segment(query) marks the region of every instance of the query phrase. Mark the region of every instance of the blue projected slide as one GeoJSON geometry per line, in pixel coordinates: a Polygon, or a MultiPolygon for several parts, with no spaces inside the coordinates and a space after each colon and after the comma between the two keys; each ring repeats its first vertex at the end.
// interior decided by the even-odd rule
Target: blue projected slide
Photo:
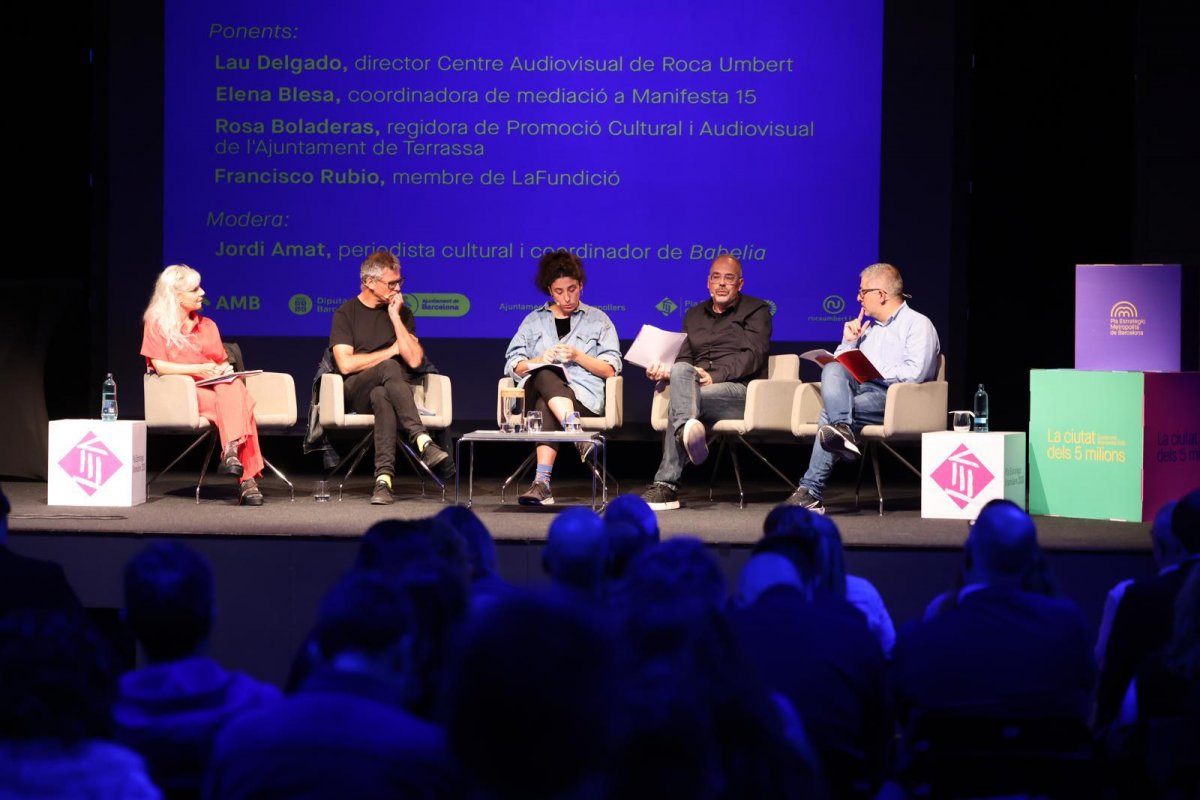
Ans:
{"type": "Polygon", "coordinates": [[[441,3],[167,1],[166,8],[164,263],[186,262],[202,271],[213,314],[226,335],[328,335],[331,311],[358,291],[357,265],[376,247],[390,248],[404,264],[406,301],[416,310],[421,336],[508,338],[528,310],[545,299],[531,284],[538,255],[562,246],[580,254],[588,274],[583,300],[608,311],[623,338],[632,338],[644,322],[675,330],[686,307],[705,298],[707,265],[723,249],[736,253],[744,263],[745,291],[775,304],[775,340],[834,340],[854,307],[858,271],[878,258],[883,0],[780,0],[769,2],[614,0],[596,4],[470,1],[441,3]]]}

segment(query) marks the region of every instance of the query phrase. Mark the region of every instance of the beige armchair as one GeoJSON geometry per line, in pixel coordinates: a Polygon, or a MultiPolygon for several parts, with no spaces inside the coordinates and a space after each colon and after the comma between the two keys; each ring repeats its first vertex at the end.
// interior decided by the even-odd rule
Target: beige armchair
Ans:
{"type": "MultiPolygon", "coordinates": [[[[195,491],[196,504],[200,502],[200,492],[217,443],[216,428],[208,419],[200,415],[195,380],[187,375],[159,375],[150,372],[143,379],[145,418],[149,430],[168,433],[198,434],[189,446],[150,480],[151,484],[172,468],[184,457],[206,440],[208,445],[195,491]]],[[[264,372],[244,378],[248,391],[255,401],[254,418],[260,433],[283,432],[294,426],[297,420],[297,405],[294,381],[290,373],[264,372]]],[[[288,485],[291,498],[294,502],[294,484],[264,456],[264,462],[271,471],[288,485]]]]}
{"type": "MultiPolygon", "coordinates": [[[[740,443],[769,468],[794,492],[796,485],[745,438],[754,433],[786,433],[791,431],[791,412],[796,394],[803,386],[799,378],[799,357],[793,353],[768,357],[768,378],[751,380],[748,385],[744,418],[718,421],[709,427],[709,433],[718,440],[718,449],[709,485],[710,501],[716,470],[728,444],[739,493],[739,508],[744,508],[744,490],[736,448],[740,443]]],[[[670,384],[664,381],[658,384],[652,399],[651,422],[654,431],[665,431],[668,424],[668,410],[670,398],[670,384]]]]}
{"type": "Polygon", "coordinates": [[[871,461],[875,480],[880,515],[882,516],[884,503],[878,458],[878,447],[884,448],[920,479],[921,472],[891,446],[898,442],[920,441],[922,433],[946,430],[948,410],[948,384],[945,378],[945,355],[940,355],[937,375],[934,380],[922,383],[898,383],[889,385],[882,424],[865,425],[860,433],[860,439],[866,447],[856,486],[855,500],[858,504],[863,469],[868,455],[871,461]]]}
{"type": "MultiPolygon", "coordinates": [[[[343,467],[349,465],[338,487],[338,498],[340,502],[345,484],[373,442],[374,414],[353,413],[345,408],[343,376],[336,373],[327,373],[321,376],[318,395],[318,419],[325,431],[351,430],[364,432],[362,437],[331,471],[328,477],[331,481],[343,467]]],[[[448,376],[437,374],[426,374],[420,383],[414,385],[414,398],[418,407],[422,411],[421,420],[429,431],[445,431],[453,422],[453,410],[451,382],[448,376]]],[[[426,477],[438,486],[445,502],[445,483],[419,457],[409,444],[400,439],[401,451],[422,482],[422,496],[425,492],[426,477]]]]}
{"type": "MultiPolygon", "coordinates": [[[[607,432],[619,429],[623,423],[623,376],[617,375],[605,379],[605,412],[603,416],[593,417],[581,416],[580,420],[583,431],[607,432]]],[[[501,501],[504,501],[505,492],[512,483],[521,479],[535,461],[536,454],[531,452],[516,470],[501,484],[501,501]]],[[[497,390],[496,415],[497,427],[501,424],[503,414],[501,396],[502,390],[514,388],[516,384],[512,378],[506,376],[499,379],[497,390]]],[[[619,493],[619,484],[606,470],[602,476],[594,463],[586,463],[595,476],[605,487],[607,497],[607,487],[612,484],[614,494],[619,493]]]]}

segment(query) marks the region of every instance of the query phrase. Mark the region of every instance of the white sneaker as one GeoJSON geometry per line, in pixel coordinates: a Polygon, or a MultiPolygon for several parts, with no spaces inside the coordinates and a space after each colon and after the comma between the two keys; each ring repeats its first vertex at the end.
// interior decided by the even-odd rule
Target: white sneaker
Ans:
{"type": "Polygon", "coordinates": [[[704,425],[696,419],[688,419],[681,430],[681,442],[690,462],[695,465],[702,464],[708,457],[708,450],[704,425]]]}

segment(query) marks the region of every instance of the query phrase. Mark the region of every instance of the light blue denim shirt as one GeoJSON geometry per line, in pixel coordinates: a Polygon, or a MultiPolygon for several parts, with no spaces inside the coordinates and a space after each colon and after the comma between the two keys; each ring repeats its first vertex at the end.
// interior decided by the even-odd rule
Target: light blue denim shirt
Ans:
{"type": "Polygon", "coordinates": [[[937,333],[931,321],[925,316],[911,309],[907,303],[903,303],[887,322],[873,321],[860,338],[854,341],[843,341],[835,352],[835,356],[851,349],[860,349],[878,370],[884,379],[881,383],[885,385],[900,382],[923,382],[934,380],[937,376],[940,345],[937,333]]]}
{"type": "MultiPolygon", "coordinates": [[[[617,375],[622,370],[622,361],[617,333],[609,317],[600,309],[581,303],[571,315],[571,330],[561,341],[612,365],[617,375]]],[[[520,387],[526,378],[517,375],[513,369],[521,360],[532,360],[560,342],[550,304],[546,303],[526,316],[507,348],[505,371],[520,387]]],[[[578,364],[572,362],[565,365],[570,385],[578,400],[587,408],[597,414],[604,414],[604,379],[593,374],[578,364]]]]}

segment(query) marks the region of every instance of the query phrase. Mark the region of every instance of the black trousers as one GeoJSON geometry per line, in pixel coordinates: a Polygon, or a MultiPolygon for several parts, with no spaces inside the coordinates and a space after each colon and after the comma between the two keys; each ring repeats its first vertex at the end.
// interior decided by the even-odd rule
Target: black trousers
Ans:
{"type": "Polygon", "coordinates": [[[557,371],[549,369],[539,369],[524,383],[526,411],[542,411],[543,431],[562,431],[562,426],[549,407],[548,400],[557,397],[563,397],[572,401],[575,410],[582,416],[595,417],[599,416],[580,403],[567,383],[557,371]]]}
{"type": "Polygon", "coordinates": [[[368,369],[348,376],[344,380],[344,398],[350,409],[357,413],[372,413],[374,417],[375,476],[395,473],[398,430],[412,443],[421,434],[426,432],[414,399],[413,386],[421,380],[412,374],[396,359],[387,359],[368,369]]]}

